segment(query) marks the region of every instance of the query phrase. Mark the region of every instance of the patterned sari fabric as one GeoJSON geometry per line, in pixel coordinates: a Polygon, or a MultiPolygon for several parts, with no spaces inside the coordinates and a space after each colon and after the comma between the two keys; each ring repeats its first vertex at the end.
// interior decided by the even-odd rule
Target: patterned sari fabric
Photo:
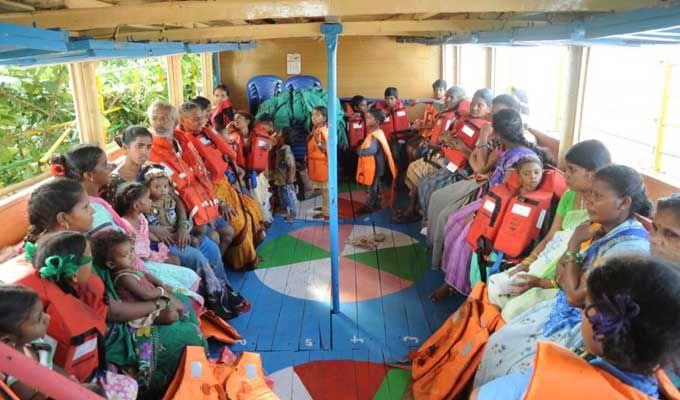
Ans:
{"type": "MultiPolygon", "coordinates": [[[[525,371],[531,367],[536,351],[537,341],[549,341],[558,343],[577,353],[582,350],[583,344],[580,328],[580,310],[569,305],[564,292],[560,291],[555,298],[539,303],[507,322],[505,326],[491,336],[475,378],[474,386],[478,387],[499,377],[519,371],[525,371]]],[[[601,238],[595,241],[583,252],[585,268],[597,267],[605,257],[634,253],[647,253],[649,249],[648,235],[640,223],[630,218],[618,226],[601,238]]]]}
{"type": "MultiPolygon", "coordinates": [[[[180,320],[170,325],[153,325],[149,327],[136,329],[131,327],[125,322],[109,322],[107,334],[104,340],[105,354],[107,363],[113,364],[125,373],[134,377],[139,384],[140,392],[144,398],[161,398],[167,385],[172,379],[181,359],[182,353],[181,349],[188,345],[201,346],[207,346],[206,342],[200,331],[196,315],[187,298],[179,293],[174,293],[175,297],[183,302],[185,311],[180,320]]],[[[109,270],[105,268],[94,266],[94,271],[104,282],[108,301],[120,301],[115,289],[114,283],[109,270]]]]}

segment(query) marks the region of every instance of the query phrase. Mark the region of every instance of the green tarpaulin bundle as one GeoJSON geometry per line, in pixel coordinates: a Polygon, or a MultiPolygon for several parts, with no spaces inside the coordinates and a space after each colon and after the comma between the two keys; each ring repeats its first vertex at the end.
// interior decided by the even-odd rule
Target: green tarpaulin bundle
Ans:
{"type": "MultiPolygon", "coordinates": [[[[265,113],[272,115],[274,117],[275,129],[279,130],[284,127],[292,126],[294,120],[304,125],[309,132],[312,126],[311,119],[311,113],[313,108],[317,106],[323,106],[328,107],[328,94],[326,90],[319,88],[310,88],[291,91],[285,91],[265,101],[259,106],[256,118],[265,113]]],[[[340,102],[336,98],[338,146],[345,148],[348,144],[346,133],[346,123],[344,119],[344,114],[340,102]]]]}

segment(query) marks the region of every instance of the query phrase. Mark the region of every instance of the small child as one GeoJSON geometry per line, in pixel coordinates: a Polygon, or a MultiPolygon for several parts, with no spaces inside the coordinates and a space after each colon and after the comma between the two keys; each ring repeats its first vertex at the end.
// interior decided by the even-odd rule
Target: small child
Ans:
{"type": "Polygon", "coordinates": [[[581,331],[588,354],[585,360],[557,345],[541,342],[533,368],[501,377],[482,386],[471,398],[482,400],[490,399],[505,400],[515,399],[574,398],[580,395],[586,398],[650,398],[678,398],[678,392],[660,371],[660,367],[670,364],[680,356],[680,319],[672,316],[680,315],[680,277],[674,265],[642,256],[630,255],[626,257],[613,257],[606,260],[602,266],[592,270],[587,277],[587,291],[584,309],[581,314],[581,331]]]}
{"type": "Polygon", "coordinates": [[[311,115],[311,119],[313,124],[313,128],[308,138],[308,142],[307,163],[309,178],[313,187],[320,191],[322,199],[322,205],[313,210],[319,212],[312,217],[318,219],[328,219],[329,215],[329,211],[328,206],[329,202],[328,191],[328,163],[327,148],[328,140],[327,111],[326,107],[318,106],[313,108],[311,115]]]}
{"type": "Polygon", "coordinates": [[[290,146],[292,142],[291,133],[291,129],[286,127],[276,137],[278,148],[275,154],[275,164],[276,168],[272,171],[273,184],[276,186],[280,201],[287,214],[287,220],[292,223],[295,219],[297,214],[296,177],[296,170],[295,159],[290,146]]]}
{"type": "Polygon", "coordinates": [[[543,162],[537,157],[531,156],[527,156],[519,159],[515,164],[515,168],[519,174],[521,185],[520,190],[520,194],[525,194],[537,190],[542,180],[543,174],[543,162]]]}
{"type": "MultiPolygon", "coordinates": [[[[46,335],[50,320],[50,316],[46,313],[37,293],[32,289],[19,285],[9,285],[1,284],[0,289],[0,338],[3,343],[11,346],[28,357],[37,361],[42,365],[63,375],[68,376],[66,372],[53,364],[53,359],[57,344],[55,340],[46,335]]],[[[0,373],[0,378],[14,393],[20,399],[42,399],[47,398],[35,389],[19,381],[14,377],[0,373]]],[[[95,384],[84,384],[86,388],[98,394],[106,396],[106,392],[99,386],[95,384]]],[[[135,398],[137,390],[134,380],[128,378],[134,393],[131,398],[135,398]]]]}
{"type": "Polygon", "coordinates": [[[151,214],[151,209],[150,190],[145,186],[136,182],[125,182],[118,187],[116,191],[115,202],[115,209],[118,214],[129,223],[134,234],[134,244],[135,254],[143,260],[147,261],[166,262],[179,265],[179,257],[169,254],[169,248],[163,243],[158,243],[157,250],[152,250],[149,235],[149,225],[144,214],[151,214]]]}
{"type": "Polygon", "coordinates": [[[116,290],[121,300],[130,302],[137,301],[156,301],[159,309],[145,317],[127,323],[134,328],[140,328],[156,324],[171,324],[180,318],[179,310],[174,306],[181,303],[172,296],[172,288],[163,284],[150,274],[141,271],[136,268],[136,256],[131,238],[121,231],[110,230],[95,235],[92,239],[92,250],[95,264],[109,268],[112,272],[116,290]]]}

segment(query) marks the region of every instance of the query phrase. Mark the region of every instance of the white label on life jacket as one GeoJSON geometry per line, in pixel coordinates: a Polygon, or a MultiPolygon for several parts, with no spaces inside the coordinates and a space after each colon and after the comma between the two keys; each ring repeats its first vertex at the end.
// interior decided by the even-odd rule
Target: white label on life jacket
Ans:
{"type": "Polygon", "coordinates": [[[406,111],[402,110],[398,111],[397,110],[396,114],[398,117],[402,117],[406,116],[406,111]]]}
{"type": "Polygon", "coordinates": [[[449,162],[446,167],[450,172],[455,173],[458,168],[458,166],[451,162],[449,162]]]}
{"type": "Polygon", "coordinates": [[[355,122],[354,124],[353,122],[353,129],[360,129],[362,128],[362,124],[360,123],[355,122]]]}
{"type": "Polygon", "coordinates": [[[532,208],[519,204],[514,204],[511,211],[514,214],[519,215],[524,217],[528,217],[530,215],[531,209],[532,208]]]}
{"type": "Polygon", "coordinates": [[[205,136],[201,135],[199,139],[200,141],[203,145],[207,145],[212,143],[210,139],[205,136]]]}
{"type": "Polygon", "coordinates": [[[257,146],[263,148],[265,148],[267,146],[268,142],[265,140],[259,139],[257,143],[257,146]]]}
{"type": "Polygon", "coordinates": [[[537,229],[541,229],[543,225],[544,220],[547,213],[545,209],[542,209],[537,222],[536,227],[537,229]]]}
{"type": "Polygon", "coordinates": [[[483,206],[483,208],[492,213],[495,209],[495,204],[492,200],[488,199],[487,199],[483,206]]]}
{"type": "Polygon", "coordinates": [[[446,131],[448,131],[453,122],[453,120],[448,120],[444,129],[446,131]]]}
{"type": "Polygon", "coordinates": [[[199,378],[202,377],[202,366],[200,362],[198,361],[193,361],[191,362],[190,371],[191,377],[199,378]]]}
{"type": "Polygon", "coordinates": [[[388,116],[386,116],[384,122],[389,122],[390,121],[390,117],[388,116]]]}
{"type": "Polygon", "coordinates": [[[97,349],[97,338],[95,337],[91,339],[76,347],[73,357],[73,362],[80,358],[91,353],[97,349]]]}
{"type": "Polygon", "coordinates": [[[475,133],[475,131],[467,125],[464,125],[462,129],[462,132],[466,134],[469,137],[473,137],[475,133]]]}

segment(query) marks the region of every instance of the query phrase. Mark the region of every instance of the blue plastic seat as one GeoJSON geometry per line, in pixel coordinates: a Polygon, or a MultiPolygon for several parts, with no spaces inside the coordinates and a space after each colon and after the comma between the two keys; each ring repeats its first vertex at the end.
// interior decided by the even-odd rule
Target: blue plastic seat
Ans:
{"type": "Polygon", "coordinates": [[[247,82],[246,91],[249,104],[250,112],[255,115],[260,104],[266,100],[280,93],[283,87],[283,81],[280,77],[273,75],[259,75],[253,77],[247,82]]]}
{"type": "Polygon", "coordinates": [[[313,88],[321,88],[322,86],[321,81],[314,76],[308,75],[295,75],[290,78],[286,81],[284,86],[286,90],[295,90],[313,88]]]}

